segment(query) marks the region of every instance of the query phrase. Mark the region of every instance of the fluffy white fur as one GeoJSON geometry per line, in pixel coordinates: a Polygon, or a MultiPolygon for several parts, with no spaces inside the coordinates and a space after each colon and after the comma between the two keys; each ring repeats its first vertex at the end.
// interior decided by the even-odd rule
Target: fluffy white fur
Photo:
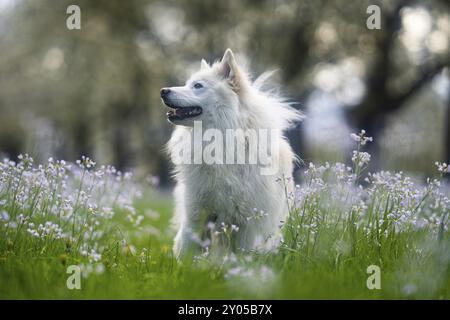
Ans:
{"type": "Polygon", "coordinates": [[[197,117],[173,122],[176,127],[166,147],[173,157],[173,151],[181,136],[186,136],[192,131],[193,121],[202,121],[202,129],[215,128],[225,131],[227,129],[276,129],[276,140],[279,146],[279,170],[273,175],[261,175],[259,164],[219,164],[215,165],[199,164],[184,164],[175,166],[174,174],[177,184],[174,192],[176,204],[174,222],[178,229],[174,242],[174,253],[178,259],[199,248],[198,239],[204,240],[210,236],[206,226],[209,221],[215,223],[217,230],[222,222],[229,226],[233,224],[239,227],[239,232],[233,232],[232,249],[236,250],[269,249],[279,244],[279,227],[288,215],[288,201],[286,194],[292,191],[292,180],[279,178],[290,178],[292,174],[295,156],[282,132],[292,124],[302,118],[301,113],[292,108],[289,103],[274,93],[262,90],[262,86],[269,74],[265,74],[253,82],[237,63],[231,50],[227,49],[221,61],[210,66],[202,59],[201,69],[186,82],[185,86],[168,88],[171,94],[163,101],[180,107],[197,105],[202,107],[203,113],[197,117]],[[255,215],[254,208],[267,214],[259,218],[249,218],[255,215]],[[197,90],[192,86],[199,82],[203,86],[197,90]]]}

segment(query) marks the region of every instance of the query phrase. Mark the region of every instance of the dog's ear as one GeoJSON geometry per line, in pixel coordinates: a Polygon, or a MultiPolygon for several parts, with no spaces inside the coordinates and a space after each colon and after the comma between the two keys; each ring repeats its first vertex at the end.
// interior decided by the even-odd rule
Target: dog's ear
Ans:
{"type": "Polygon", "coordinates": [[[220,71],[223,77],[229,80],[230,82],[235,83],[237,79],[239,71],[238,68],[234,55],[230,48],[225,51],[225,52],[223,57],[221,61],[221,66],[220,71]]]}
{"type": "Polygon", "coordinates": [[[204,60],[206,59],[202,59],[201,62],[201,66],[200,70],[202,71],[211,69],[210,68],[210,65],[204,60]]]}

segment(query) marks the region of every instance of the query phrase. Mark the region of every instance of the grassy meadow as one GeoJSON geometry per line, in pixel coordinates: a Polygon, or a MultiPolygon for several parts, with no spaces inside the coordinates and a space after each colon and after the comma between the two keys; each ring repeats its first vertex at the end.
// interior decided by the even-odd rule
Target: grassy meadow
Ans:
{"type": "MultiPolygon", "coordinates": [[[[450,299],[450,237],[449,228],[450,192],[444,181],[450,167],[437,162],[436,176],[426,179],[412,178],[401,172],[366,173],[365,169],[371,157],[363,148],[372,141],[362,132],[351,136],[355,144],[351,167],[340,163],[307,166],[302,175],[302,184],[295,187],[295,193],[288,195],[291,209],[288,220],[279,223],[284,235],[280,248],[272,252],[246,252],[230,253],[219,258],[213,255],[209,243],[203,241],[201,253],[179,264],[174,258],[171,249],[174,232],[169,226],[173,205],[170,194],[158,191],[156,178],[138,179],[131,174],[120,172],[110,166],[101,166],[84,157],[74,164],[50,159],[46,164],[35,164],[30,156],[22,155],[17,162],[6,159],[0,163],[0,299],[234,299],[308,299],[313,298],[336,299],[450,299]],[[82,269],[81,289],[68,289],[66,282],[69,276],[67,269],[72,264],[82,269]],[[371,264],[380,267],[381,289],[371,289],[366,286],[371,273],[366,270],[371,264]]],[[[239,226],[214,225],[215,233],[226,233],[231,238],[239,226]]],[[[256,207],[247,220],[264,219],[267,213],[256,207]]],[[[279,183],[287,182],[280,176],[279,183]]]]}

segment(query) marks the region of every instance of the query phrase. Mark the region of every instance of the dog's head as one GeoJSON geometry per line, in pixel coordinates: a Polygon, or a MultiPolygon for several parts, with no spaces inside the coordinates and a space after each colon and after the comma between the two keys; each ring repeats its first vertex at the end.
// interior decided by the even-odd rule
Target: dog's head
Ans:
{"type": "Polygon", "coordinates": [[[184,86],[162,88],[160,93],[163,101],[171,110],[167,112],[168,120],[176,125],[193,126],[194,121],[205,121],[212,125],[216,124],[219,119],[227,118],[230,112],[238,112],[239,100],[239,95],[242,94],[246,79],[236,62],[233,52],[229,49],[227,49],[221,61],[211,66],[202,58],[200,70],[190,77],[184,86]]]}

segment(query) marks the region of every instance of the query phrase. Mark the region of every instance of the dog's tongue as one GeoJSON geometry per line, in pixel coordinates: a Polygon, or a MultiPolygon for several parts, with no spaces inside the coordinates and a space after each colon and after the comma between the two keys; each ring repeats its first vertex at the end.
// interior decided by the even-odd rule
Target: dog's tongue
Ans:
{"type": "Polygon", "coordinates": [[[189,110],[182,108],[179,108],[175,109],[175,115],[182,117],[186,116],[189,112],[189,110]]]}
{"type": "Polygon", "coordinates": [[[166,112],[167,116],[171,117],[175,116],[181,119],[181,118],[192,117],[200,115],[202,113],[202,109],[199,107],[186,107],[184,108],[175,108],[166,112]]]}
{"type": "Polygon", "coordinates": [[[176,116],[180,117],[184,116],[184,110],[180,108],[175,108],[177,109],[169,110],[167,113],[168,116],[176,116]]]}

